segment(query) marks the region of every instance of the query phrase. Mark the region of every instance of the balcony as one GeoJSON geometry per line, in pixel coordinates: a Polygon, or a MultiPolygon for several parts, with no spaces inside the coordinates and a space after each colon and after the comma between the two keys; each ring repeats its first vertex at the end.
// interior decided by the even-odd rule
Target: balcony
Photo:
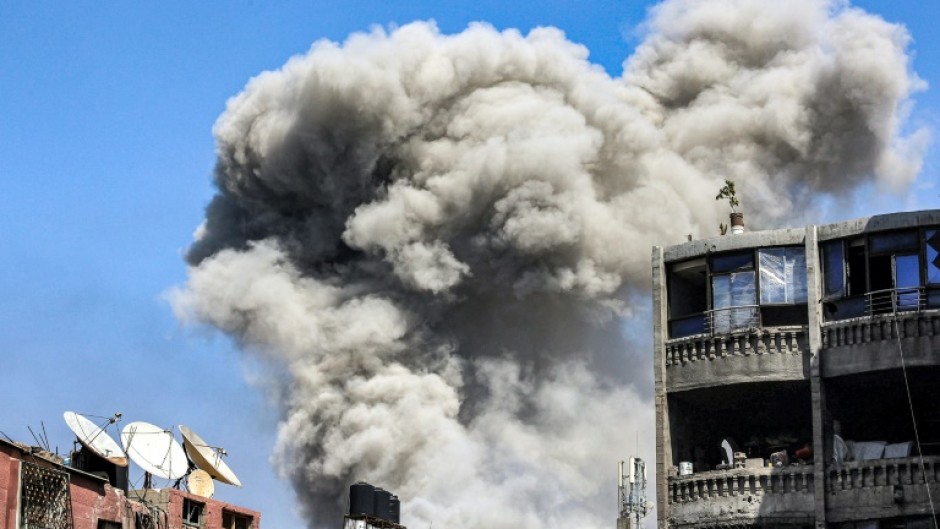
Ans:
{"type": "Polygon", "coordinates": [[[841,465],[828,468],[826,473],[827,511],[827,521],[835,523],[856,520],[886,518],[931,514],[927,491],[928,486],[933,498],[940,498],[940,456],[924,456],[923,468],[918,457],[845,462],[841,465]]]}
{"type": "Polygon", "coordinates": [[[814,481],[812,465],[777,468],[763,468],[700,472],[689,476],[670,477],[668,483],[668,496],[671,519],[674,527],[685,528],[759,523],[766,524],[812,524],[814,517],[814,481]]]}
{"type": "Polygon", "coordinates": [[[858,297],[839,300],[835,314],[843,313],[858,314],[854,317],[825,323],[822,328],[822,342],[825,353],[822,357],[822,376],[837,376],[864,372],[900,368],[899,345],[903,350],[906,366],[925,366],[940,365],[940,354],[933,353],[940,348],[940,314],[933,292],[918,287],[877,291],[858,297]]]}
{"type": "Polygon", "coordinates": [[[757,305],[708,311],[703,319],[705,332],[691,336],[668,340],[664,347],[664,361],[667,372],[667,390],[673,391],[742,382],[751,382],[765,380],[798,380],[808,378],[808,357],[804,354],[808,349],[805,326],[799,325],[760,327],[760,313],[757,305]]]}

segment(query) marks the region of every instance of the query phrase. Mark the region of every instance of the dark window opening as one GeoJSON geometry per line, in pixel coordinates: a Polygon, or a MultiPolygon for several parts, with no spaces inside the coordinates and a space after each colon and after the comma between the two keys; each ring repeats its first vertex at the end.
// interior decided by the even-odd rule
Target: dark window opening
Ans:
{"type": "Polygon", "coordinates": [[[251,529],[253,520],[252,517],[226,510],[223,510],[222,519],[222,529],[251,529]]]}
{"type": "Polygon", "coordinates": [[[142,512],[134,512],[134,525],[135,529],[156,529],[153,517],[150,513],[142,512]]]}
{"type": "Polygon", "coordinates": [[[864,294],[867,290],[867,277],[866,254],[865,250],[864,239],[856,239],[848,243],[847,271],[848,279],[848,295],[852,296],[864,294]]]}
{"type": "Polygon", "coordinates": [[[674,464],[691,461],[695,472],[713,470],[724,461],[721,446],[722,440],[731,439],[748,458],[760,458],[768,461],[772,453],[786,450],[791,461],[795,461],[797,452],[812,444],[812,421],[809,383],[805,381],[751,383],[715,387],[670,394],[669,414],[674,464]]]}
{"type": "Polygon", "coordinates": [[[675,337],[706,333],[705,316],[708,307],[707,292],[707,282],[705,260],[701,259],[672,264],[669,268],[668,277],[668,291],[670,327],[670,336],[675,337]]]}
{"type": "MultiPolygon", "coordinates": [[[[838,435],[848,447],[853,459],[878,459],[886,457],[912,457],[917,455],[910,405],[908,401],[903,372],[899,370],[890,370],[828,379],[826,383],[827,403],[833,424],[832,432],[838,435]],[[879,453],[890,445],[895,446],[879,453]]],[[[907,369],[907,376],[911,391],[911,400],[924,455],[940,455],[940,417],[936,412],[936,402],[940,401],[940,386],[936,382],[940,376],[940,367],[916,367],[907,369]]],[[[831,459],[832,454],[827,454],[827,459],[831,459]]]]}
{"type": "Polygon", "coordinates": [[[808,325],[808,314],[806,305],[783,305],[781,306],[764,306],[760,308],[762,326],[766,326],[770,327],[777,326],[785,326],[808,325]]]}
{"type": "Polygon", "coordinates": [[[199,527],[202,525],[203,519],[204,504],[185,498],[183,499],[182,520],[184,526],[191,527],[199,527]]]}
{"type": "Polygon", "coordinates": [[[97,523],[97,529],[122,529],[122,525],[121,522],[107,520],[99,519],[97,523]]]}

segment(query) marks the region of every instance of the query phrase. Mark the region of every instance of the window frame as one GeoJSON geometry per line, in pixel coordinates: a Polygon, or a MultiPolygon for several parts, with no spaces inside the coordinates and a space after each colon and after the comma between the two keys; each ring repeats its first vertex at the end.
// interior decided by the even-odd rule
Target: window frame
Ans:
{"type": "Polygon", "coordinates": [[[184,496],[181,508],[181,521],[182,527],[189,528],[201,528],[205,526],[206,504],[184,496]],[[198,509],[197,520],[195,523],[191,521],[191,514],[188,512],[193,508],[198,509]],[[190,506],[190,510],[186,508],[190,506]]]}

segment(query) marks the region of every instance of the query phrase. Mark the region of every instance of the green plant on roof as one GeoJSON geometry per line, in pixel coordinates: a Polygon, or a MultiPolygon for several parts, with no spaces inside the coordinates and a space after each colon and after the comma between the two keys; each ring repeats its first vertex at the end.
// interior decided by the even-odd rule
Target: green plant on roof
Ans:
{"type": "Polygon", "coordinates": [[[736,206],[741,205],[736,197],[735,186],[734,182],[726,179],[724,187],[721,188],[716,198],[716,200],[728,199],[729,204],[733,213],[736,212],[736,206]]]}

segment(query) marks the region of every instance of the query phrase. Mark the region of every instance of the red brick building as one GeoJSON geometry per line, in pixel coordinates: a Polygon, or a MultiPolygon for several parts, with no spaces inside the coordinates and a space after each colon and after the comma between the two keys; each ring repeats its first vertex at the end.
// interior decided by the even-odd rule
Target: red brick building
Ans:
{"type": "Polygon", "coordinates": [[[106,472],[91,473],[65,465],[63,459],[38,448],[0,439],[0,529],[260,529],[260,512],[171,488],[127,491],[115,484],[121,482],[106,472]]]}

